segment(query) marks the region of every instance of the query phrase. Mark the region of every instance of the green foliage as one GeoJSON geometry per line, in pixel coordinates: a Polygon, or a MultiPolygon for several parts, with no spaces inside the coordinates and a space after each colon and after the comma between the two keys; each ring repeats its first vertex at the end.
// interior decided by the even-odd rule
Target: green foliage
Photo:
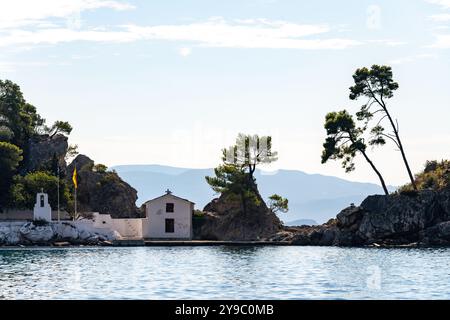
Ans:
{"type": "Polygon", "coordinates": [[[351,115],[345,110],[337,112],[331,112],[326,115],[324,127],[327,133],[326,139],[323,145],[322,158],[322,163],[326,163],[329,160],[340,160],[346,172],[352,172],[355,168],[354,159],[358,153],[362,154],[377,175],[384,190],[385,194],[389,194],[386,185],[382,176],[366,152],[367,146],[364,141],[363,134],[366,129],[365,127],[357,127],[351,115]]]}
{"type": "MultiPolygon", "coordinates": [[[[52,208],[57,208],[57,199],[58,195],[57,190],[58,178],[47,172],[38,171],[30,173],[24,176],[16,175],[10,190],[10,201],[16,208],[32,209],[36,200],[35,198],[37,193],[43,191],[49,194],[49,201],[52,208]]],[[[60,179],[60,208],[67,208],[71,201],[71,197],[66,180],[60,179]]]]}
{"type": "Polygon", "coordinates": [[[77,156],[79,154],[78,149],[78,145],[74,144],[76,145],[69,145],[66,153],[65,160],[68,161],[73,158],[77,156]]]}
{"type": "Polygon", "coordinates": [[[385,66],[373,65],[370,70],[365,67],[356,70],[353,76],[355,84],[354,86],[350,87],[350,92],[349,99],[354,100],[362,96],[370,98],[379,97],[383,99],[386,98],[390,98],[393,96],[393,92],[399,88],[398,83],[394,82],[392,68],[389,66],[385,66]]]}
{"type": "Polygon", "coordinates": [[[19,86],[11,81],[7,80],[4,81],[0,80],[0,115],[2,118],[2,126],[8,128],[10,132],[9,141],[24,150],[30,137],[38,131],[38,130],[45,122],[36,111],[36,108],[25,100],[19,86]]]}
{"type": "Polygon", "coordinates": [[[222,160],[225,163],[236,165],[241,167],[249,172],[252,177],[255,170],[256,170],[256,166],[260,164],[268,164],[277,160],[277,152],[272,151],[272,139],[270,136],[246,135],[239,132],[235,145],[229,147],[222,150],[223,156],[222,160]]]}
{"type": "Polygon", "coordinates": [[[386,103],[386,99],[392,98],[395,92],[399,87],[398,83],[393,80],[393,73],[390,66],[385,66],[373,65],[371,69],[365,68],[357,69],[353,76],[354,82],[354,86],[350,87],[350,92],[349,99],[356,100],[362,97],[367,99],[357,114],[357,119],[364,122],[364,131],[368,128],[370,121],[376,120],[376,124],[370,129],[370,139],[367,143],[372,146],[378,146],[385,145],[387,141],[391,141],[401,153],[403,161],[413,187],[416,188],[414,180],[399,133],[399,126],[397,120],[392,117],[386,103]],[[391,130],[386,131],[382,124],[386,120],[391,130]]]}
{"type": "Polygon", "coordinates": [[[271,137],[260,137],[256,135],[249,135],[239,134],[236,140],[236,144],[228,148],[222,149],[223,159],[223,164],[214,169],[215,176],[211,177],[205,177],[207,182],[215,192],[225,194],[231,199],[239,199],[243,206],[244,214],[248,207],[254,205],[260,205],[260,199],[255,179],[253,175],[257,165],[270,163],[277,160],[277,153],[272,151],[272,146],[271,137]]]}
{"type": "Polygon", "coordinates": [[[370,130],[371,138],[367,143],[373,146],[386,144],[386,139],[392,140],[399,148],[399,139],[397,133],[398,128],[393,125],[393,133],[386,133],[384,128],[381,124],[384,119],[391,119],[384,100],[393,97],[393,92],[399,88],[398,83],[394,82],[392,70],[390,66],[383,66],[373,65],[370,70],[366,68],[357,69],[353,77],[355,85],[350,88],[350,100],[356,100],[361,97],[365,97],[369,100],[363,104],[357,114],[357,120],[366,122],[364,128],[367,129],[369,122],[378,114],[379,116],[377,124],[370,130]],[[372,111],[373,105],[377,106],[378,110],[372,111]]]}
{"type": "Polygon", "coordinates": [[[231,164],[223,164],[214,169],[215,177],[206,177],[206,181],[212,188],[215,192],[219,193],[232,192],[230,193],[240,194],[242,190],[250,188],[251,184],[255,182],[254,178],[250,177],[248,173],[244,171],[241,167],[231,164]]]}
{"type": "Polygon", "coordinates": [[[103,186],[111,184],[118,184],[122,183],[122,182],[119,176],[114,172],[103,172],[105,173],[100,173],[102,174],[102,178],[100,181],[100,186],[103,186]]]}
{"type": "MultiPolygon", "coordinates": [[[[0,141],[8,142],[11,141],[11,140],[13,136],[13,132],[6,125],[2,124],[1,125],[1,120],[0,122],[0,141]]],[[[1,119],[1,117],[0,115],[0,121],[1,119]]]]}
{"type": "Polygon", "coordinates": [[[7,201],[7,197],[11,182],[17,168],[22,160],[22,150],[16,146],[7,142],[0,142],[0,209],[6,205],[7,201]]]}
{"type": "MultiPolygon", "coordinates": [[[[47,134],[49,139],[58,133],[66,134],[70,134],[72,128],[68,122],[60,121],[56,121],[50,128],[45,125],[45,120],[37,112],[36,108],[26,101],[18,85],[9,80],[0,80],[0,207],[30,207],[34,202],[35,192],[40,191],[41,186],[37,189],[37,184],[42,184],[42,188],[45,189],[54,185],[52,178],[57,174],[59,162],[55,154],[47,163],[42,163],[42,168],[50,172],[45,175],[41,172],[31,173],[24,177],[16,175],[13,180],[13,177],[17,172],[25,172],[26,164],[28,160],[29,150],[29,142],[32,137],[42,134],[47,134]]],[[[63,202],[69,198],[63,193],[61,198],[63,202]]],[[[56,201],[56,197],[51,197],[51,201],[56,201]]]]}
{"type": "Polygon", "coordinates": [[[108,169],[108,167],[106,165],[102,164],[96,164],[94,165],[92,170],[95,172],[100,173],[106,173],[108,169]]]}
{"type": "MultiPolygon", "coordinates": [[[[433,190],[437,191],[446,188],[450,187],[450,160],[443,160],[439,162],[437,161],[426,161],[425,167],[423,171],[415,176],[415,181],[417,190],[433,190]]],[[[409,193],[414,191],[414,187],[411,184],[407,184],[399,188],[398,192],[402,194],[409,193]]]]}
{"type": "Polygon", "coordinates": [[[193,217],[196,218],[204,218],[205,214],[203,211],[197,209],[193,211],[193,217]]]}
{"type": "Polygon", "coordinates": [[[363,128],[357,128],[352,116],[345,110],[337,112],[331,112],[326,115],[324,127],[327,133],[327,137],[323,146],[324,148],[322,154],[322,163],[325,163],[329,160],[342,160],[342,166],[346,172],[352,172],[355,168],[353,159],[354,160],[358,152],[365,152],[367,147],[364,143],[364,141],[361,136],[363,132],[363,128]]]}
{"type": "Polygon", "coordinates": [[[59,133],[61,134],[70,135],[70,134],[73,129],[71,125],[68,122],[64,121],[57,121],[50,127],[45,126],[45,131],[50,137],[51,138],[55,136],[55,135],[59,133]]]}
{"type": "Polygon", "coordinates": [[[288,212],[289,209],[288,204],[288,199],[282,197],[282,196],[275,194],[269,197],[269,207],[271,211],[275,213],[280,212],[284,213],[288,212]]]}

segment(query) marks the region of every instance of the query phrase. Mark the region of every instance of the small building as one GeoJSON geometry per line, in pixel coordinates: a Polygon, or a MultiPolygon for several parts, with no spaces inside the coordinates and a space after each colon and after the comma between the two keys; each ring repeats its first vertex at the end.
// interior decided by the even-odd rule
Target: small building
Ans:
{"type": "Polygon", "coordinates": [[[33,219],[36,220],[44,220],[48,222],[52,222],[52,211],[50,206],[48,202],[48,194],[47,194],[42,191],[39,193],[37,193],[36,197],[36,201],[33,212],[33,219]]]}
{"type": "Polygon", "coordinates": [[[192,239],[193,232],[192,227],[192,219],[194,207],[194,203],[188,200],[173,195],[171,191],[167,190],[165,194],[154,199],[150,200],[145,203],[146,213],[146,218],[142,222],[142,237],[148,239],[179,239],[188,240],[192,239]]]}

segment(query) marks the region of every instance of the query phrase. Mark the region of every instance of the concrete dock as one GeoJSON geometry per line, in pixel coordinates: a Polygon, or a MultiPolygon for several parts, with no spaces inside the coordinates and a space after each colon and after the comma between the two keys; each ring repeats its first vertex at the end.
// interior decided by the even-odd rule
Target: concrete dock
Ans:
{"type": "Polygon", "coordinates": [[[271,241],[225,241],[203,240],[154,240],[132,239],[124,239],[122,240],[117,240],[113,241],[113,246],[154,246],[152,247],[163,246],[167,247],[170,246],[284,246],[291,245],[291,242],[271,241]]]}
{"type": "Polygon", "coordinates": [[[225,241],[203,240],[190,240],[184,241],[176,240],[172,241],[150,240],[144,240],[145,246],[265,246],[290,245],[290,242],[259,241],[225,241]]]}

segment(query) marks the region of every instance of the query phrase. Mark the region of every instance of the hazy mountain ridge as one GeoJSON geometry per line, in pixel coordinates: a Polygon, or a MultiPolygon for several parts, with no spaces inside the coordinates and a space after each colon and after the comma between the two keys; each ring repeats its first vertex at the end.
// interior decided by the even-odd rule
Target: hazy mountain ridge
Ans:
{"type": "MultiPolygon", "coordinates": [[[[353,182],[335,177],[316,174],[308,174],[301,171],[289,170],[282,170],[268,173],[257,170],[255,176],[262,196],[265,200],[272,194],[277,193],[289,199],[290,211],[286,214],[280,214],[280,218],[287,223],[301,219],[310,219],[322,223],[335,216],[342,208],[346,207],[351,203],[359,204],[366,196],[383,193],[381,188],[377,184],[353,182]]],[[[213,169],[196,169],[180,168],[158,165],[122,165],[111,167],[128,183],[138,190],[138,206],[149,199],[159,196],[168,188],[179,196],[189,199],[196,203],[196,208],[202,209],[211,199],[218,196],[208,185],[205,180],[205,176],[213,174],[213,169]]]]}

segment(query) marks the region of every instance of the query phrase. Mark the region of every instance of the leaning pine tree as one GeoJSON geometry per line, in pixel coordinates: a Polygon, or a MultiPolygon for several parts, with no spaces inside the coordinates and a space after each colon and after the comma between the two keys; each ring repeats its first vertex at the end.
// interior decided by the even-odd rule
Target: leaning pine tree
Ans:
{"type": "Polygon", "coordinates": [[[324,126],[327,133],[327,137],[325,143],[323,144],[322,163],[326,163],[329,159],[336,160],[342,160],[342,166],[348,173],[355,169],[354,161],[353,160],[359,152],[365,159],[379,178],[382,187],[386,195],[390,194],[380,172],[376,167],[372,160],[368,156],[366,151],[367,147],[362,136],[364,132],[365,128],[361,128],[356,126],[352,116],[345,110],[337,112],[331,112],[326,115],[325,124],[324,126]]]}
{"type": "Polygon", "coordinates": [[[367,124],[378,115],[376,125],[372,127],[371,132],[374,137],[371,142],[372,145],[384,145],[387,139],[393,142],[400,152],[413,188],[417,191],[416,183],[408,162],[403,144],[400,138],[398,121],[393,118],[386,104],[386,99],[393,98],[393,92],[398,89],[399,85],[393,79],[393,75],[391,67],[387,66],[383,66],[373,65],[370,70],[366,68],[357,69],[353,77],[355,85],[350,88],[350,100],[356,100],[361,97],[368,98],[367,102],[363,105],[357,114],[358,120],[364,120],[367,128],[367,124]],[[387,120],[391,128],[391,132],[386,132],[382,124],[383,120],[387,120]]]}

